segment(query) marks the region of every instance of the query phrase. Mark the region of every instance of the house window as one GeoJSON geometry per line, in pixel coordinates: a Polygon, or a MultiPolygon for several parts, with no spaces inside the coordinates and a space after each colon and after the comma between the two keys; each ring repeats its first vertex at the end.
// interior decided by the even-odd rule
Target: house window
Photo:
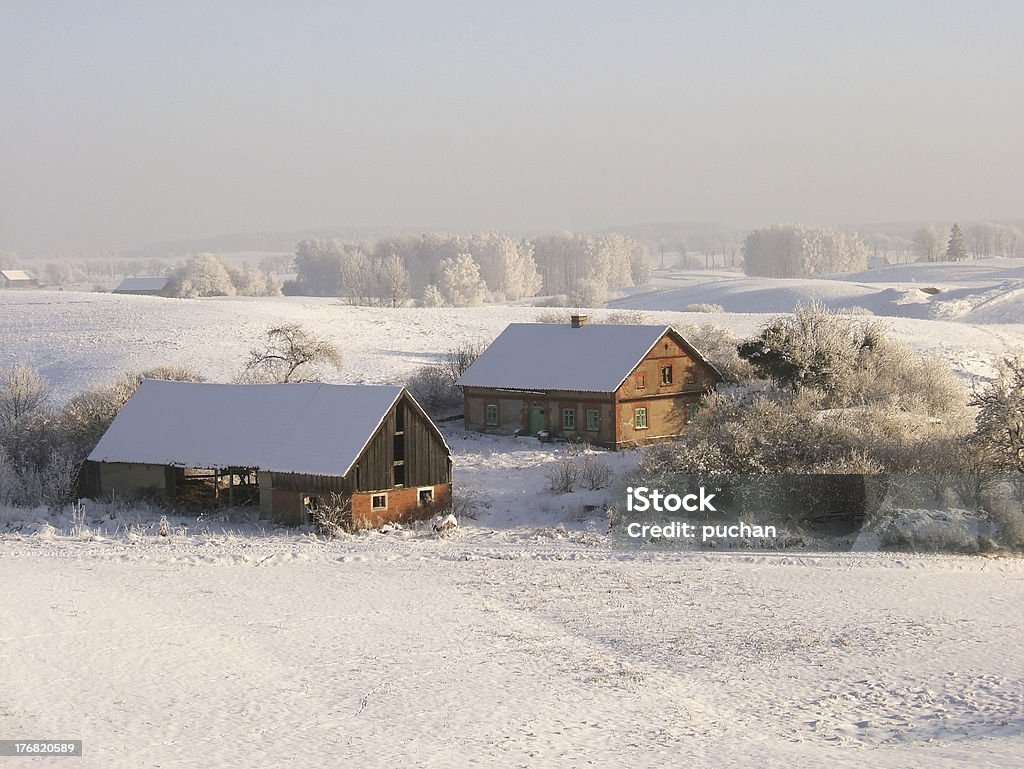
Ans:
{"type": "Polygon", "coordinates": [[[586,413],[586,429],[589,431],[597,431],[599,428],[599,411],[595,409],[588,409],[586,413]]]}
{"type": "Polygon", "coordinates": [[[498,406],[495,404],[488,404],[485,408],[485,424],[489,426],[494,426],[498,425],[498,406]]]}
{"type": "Polygon", "coordinates": [[[666,365],[661,368],[661,385],[668,385],[672,384],[673,380],[673,374],[672,365],[666,365]]]}
{"type": "Polygon", "coordinates": [[[576,430],[576,410],[572,408],[562,409],[562,428],[566,430],[576,430]]]}
{"type": "Polygon", "coordinates": [[[636,389],[646,389],[646,373],[639,373],[636,377],[636,389]]]}
{"type": "Polygon", "coordinates": [[[634,414],[634,427],[638,430],[648,428],[648,411],[646,407],[636,407],[634,414]]]}
{"type": "Polygon", "coordinates": [[[382,510],[387,509],[387,494],[373,494],[371,498],[371,508],[374,510],[382,510]]]}
{"type": "Polygon", "coordinates": [[[434,489],[431,487],[418,488],[418,504],[421,506],[428,506],[434,501],[434,489]]]}
{"type": "Polygon", "coordinates": [[[696,420],[697,414],[699,408],[699,404],[695,403],[688,403],[686,409],[686,422],[690,423],[696,420]]]}

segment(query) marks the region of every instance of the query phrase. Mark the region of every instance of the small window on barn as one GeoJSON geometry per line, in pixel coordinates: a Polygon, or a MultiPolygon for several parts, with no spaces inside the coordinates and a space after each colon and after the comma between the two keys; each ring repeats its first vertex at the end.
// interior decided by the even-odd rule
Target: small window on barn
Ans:
{"type": "Polygon", "coordinates": [[[646,373],[638,373],[636,377],[636,389],[646,389],[646,373]]]}
{"type": "Polygon", "coordinates": [[[395,462],[393,466],[393,485],[397,487],[404,486],[406,478],[405,467],[404,462],[395,462]]]}
{"type": "Polygon", "coordinates": [[[573,408],[562,409],[562,428],[566,430],[576,430],[576,410],[573,408]]]}
{"type": "Polygon", "coordinates": [[[661,368],[661,385],[668,385],[672,384],[673,380],[673,374],[672,365],[666,365],[661,368]]]}
{"type": "Polygon", "coordinates": [[[699,404],[695,403],[688,403],[686,409],[686,422],[690,423],[696,420],[699,407],[699,404]]]}
{"type": "Polygon", "coordinates": [[[638,430],[648,428],[648,411],[646,407],[636,407],[634,414],[634,427],[638,430]]]}
{"type": "Polygon", "coordinates": [[[431,487],[426,487],[418,489],[418,504],[421,506],[428,506],[434,501],[434,489],[431,487]]]}
{"type": "Polygon", "coordinates": [[[586,429],[589,431],[597,431],[599,428],[599,411],[595,409],[588,409],[586,413],[586,429]]]}
{"type": "Polygon", "coordinates": [[[387,509],[387,494],[374,494],[371,498],[371,508],[374,510],[382,510],[387,509]]]}
{"type": "Polygon", "coordinates": [[[303,505],[305,510],[311,513],[317,511],[320,506],[320,502],[317,496],[310,495],[310,496],[303,496],[303,505]]]}
{"type": "Polygon", "coordinates": [[[494,426],[498,425],[498,406],[495,404],[487,404],[485,411],[485,424],[489,426],[494,426]]]}

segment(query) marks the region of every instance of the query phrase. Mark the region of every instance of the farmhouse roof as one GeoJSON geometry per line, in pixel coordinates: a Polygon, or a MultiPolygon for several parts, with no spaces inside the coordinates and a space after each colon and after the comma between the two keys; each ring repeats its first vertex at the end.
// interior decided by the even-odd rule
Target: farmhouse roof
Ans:
{"type": "Polygon", "coordinates": [[[710,366],[698,351],[669,326],[641,325],[589,324],[577,328],[566,324],[526,323],[510,324],[476,360],[457,382],[460,386],[533,391],[561,390],[609,393],[614,392],[665,334],[673,333],[696,359],[710,366]]]}
{"type": "Polygon", "coordinates": [[[91,461],[136,463],[199,468],[253,467],[268,471],[344,477],[404,390],[396,386],[362,385],[335,385],[316,383],[258,384],[216,384],[145,380],[119,413],[89,457],[91,461]]]}
{"type": "Polygon", "coordinates": [[[35,280],[34,276],[28,272],[23,270],[0,270],[0,276],[12,281],[28,281],[35,280]]]}
{"type": "Polygon", "coordinates": [[[166,287],[169,281],[169,277],[156,276],[151,277],[141,277],[125,278],[114,290],[115,293],[129,291],[161,291],[166,287]]]}

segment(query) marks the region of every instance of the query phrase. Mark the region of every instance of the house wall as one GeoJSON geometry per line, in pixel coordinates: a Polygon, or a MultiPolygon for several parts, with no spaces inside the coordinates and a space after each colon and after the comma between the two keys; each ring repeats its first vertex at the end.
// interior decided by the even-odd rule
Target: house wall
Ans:
{"type": "Polygon", "coordinates": [[[485,433],[510,435],[519,432],[524,435],[529,435],[529,414],[532,407],[544,408],[544,421],[542,429],[559,438],[585,440],[596,445],[609,445],[614,443],[614,414],[612,396],[606,393],[587,393],[564,391],[555,391],[543,393],[517,393],[479,388],[465,388],[464,393],[464,416],[467,429],[485,433]],[[576,429],[563,428],[562,409],[576,409],[576,429]],[[597,410],[599,414],[598,431],[587,430],[586,414],[587,410],[597,410]],[[498,406],[498,425],[486,425],[486,407],[493,404],[498,406]]]}
{"type": "Polygon", "coordinates": [[[699,404],[703,393],[687,393],[678,395],[634,399],[616,404],[616,424],[617,428],[616,447],[620,448],[654,442],[676,437],[684,433],[687,428],[687,408],[690,403],[699,404]],[[636,429],[636,408],[647,408],[647,429],[636,429]]]}

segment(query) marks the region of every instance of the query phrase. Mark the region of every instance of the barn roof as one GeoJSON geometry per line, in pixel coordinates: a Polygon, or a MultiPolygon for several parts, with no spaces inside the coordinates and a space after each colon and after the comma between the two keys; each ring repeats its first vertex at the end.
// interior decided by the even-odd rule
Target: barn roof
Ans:
{"type": "Polygon", "coordinates": [[[126,278],[114,289],[114,293],[130,291],[161,291],[166,287],[169,281],[169,277],[154,276],[150,277],[140,277],[126,278]]]}
{"type": "Polygon", "coordinates": [[[199,468],[253,467],[269,471],[344,477],[404,390],[396,386],[360,385],[335,385],[316,383],[258,384],[216,384],[145,380],[119,413],[89,457],[91,461],[137,463],[199,468]]]}
{"type": "Polygon", "coordinates": [[[35,280],[34,276],[28,272],[23,270],[0,270],[0,276],[12,281],[28,281],[35,280]]]}
{"type": "Polygon", "coordinates": [[[461,386],[517,390],[559,390],[610,393],[617,389],[665,333],[673,333],[700,362],[708,362],[669,326],[639,325],[590,324],[575,328],[567,324],[527,323],[523,324],[510,324],[476,360],[457,382],[461,386]]]}

